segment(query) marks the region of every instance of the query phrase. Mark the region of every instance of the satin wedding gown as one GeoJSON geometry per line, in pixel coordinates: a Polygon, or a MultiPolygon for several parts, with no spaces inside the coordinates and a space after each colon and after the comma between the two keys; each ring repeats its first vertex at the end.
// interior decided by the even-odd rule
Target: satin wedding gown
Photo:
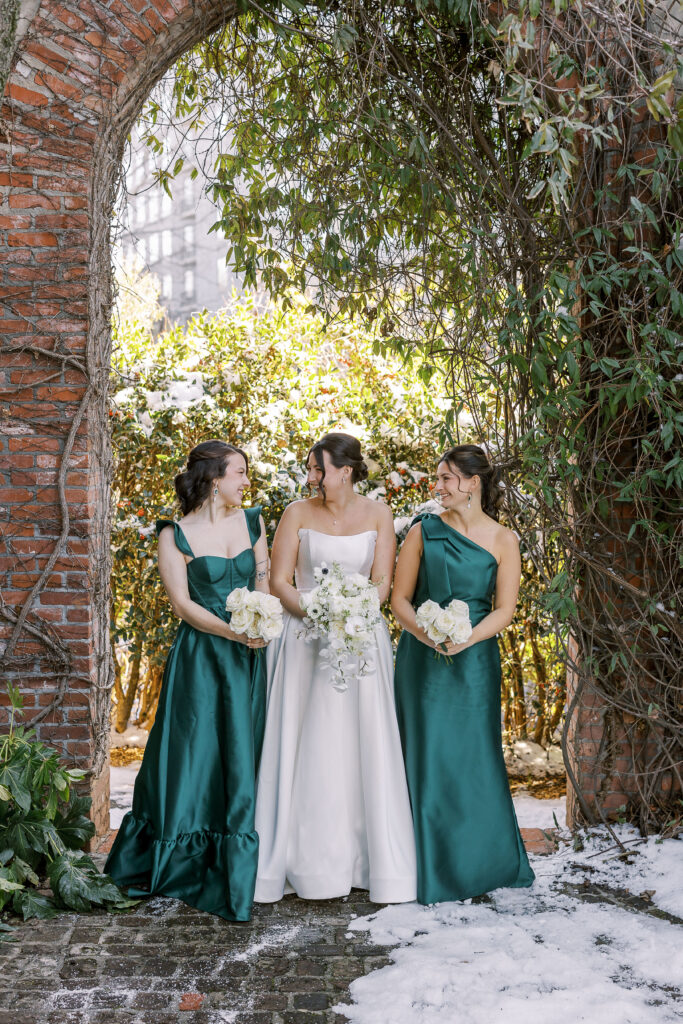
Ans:
{"type": "MultiPolygon", "coordinates": [[[[319,657],[321,641],[306,642],[301,619],[287,615],[282,637],[268,648],[268,689],[265,738],[259,773],[255,819],[260,851],[255,897],[256,902],[273,902],[292,890],[305,899],[335,898],[348,894],[351,888],[368,889],[373,903],[410,902],[416,898],[416,861],[412,819],[394,703],[392,647],[385,621],[376,628],[374,644],[367,652],[368,675],[352,680],[345,693],[335,690],[319,657]]],[[[335,536],[301,528],[295,582],[301,592],[315,587],[314,567],[337,561],[345,571],[370,575],[377,536],[375,530],[347,536],[335,536]]]]}

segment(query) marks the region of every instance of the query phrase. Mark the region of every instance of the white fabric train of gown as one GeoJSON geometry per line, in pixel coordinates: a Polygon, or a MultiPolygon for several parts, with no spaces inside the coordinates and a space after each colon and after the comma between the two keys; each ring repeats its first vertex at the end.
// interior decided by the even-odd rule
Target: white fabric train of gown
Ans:
{"type": "MultiPolygon", "coordinates": [[[[368,675],[352,681],[344,693],[337,692],[319,659],[320,641],[309,642],[296,634],[302,631],[302,620],[286,615],[283,635],[268,648],[268,690],[266,728],[258,781],[255,824],[260,846],[255,901],[272,902],[293,891],[307,900],[345,896],[353,887],[369,889],[371,902],[406,902],[416,899],[416,862],[413,827],[394,702],[392,646],[385,621],[376,628],[374,645],[367,652],[368,675]]],[[[338,562],[347,571],[370,576],[377,536],[375,530],[348,536],[334,536],[302,528],[295,577],[297,590],[310,590],[315,584],[313,569],[322,563],[338,562]]]]}

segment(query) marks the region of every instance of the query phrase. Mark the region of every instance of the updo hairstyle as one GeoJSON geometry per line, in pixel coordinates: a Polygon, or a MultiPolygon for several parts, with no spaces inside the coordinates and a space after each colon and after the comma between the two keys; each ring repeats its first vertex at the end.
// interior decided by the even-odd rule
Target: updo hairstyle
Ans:
{"type": "Polygon", "coordinates": [[[320,487],[324,502],[326,498],[324,484],[325,470],[323,456],[323,451],[327,452],[331,462],[335,468],[351,466],[351,477],[353,485],[368,478],[368,467],[363,459],[360,442],[352,436],[341,432],[331,432],[326,434],[313,445],[309,451],[307,459],[313,454],[317,465],[322,472],[320,487]]]}
{"type": "Polygon", "coordinates": [[[501,470],[496,466],[492,465],[483,449],[477,445],[466,444],[454,446],[440,457],[439,462],[445,462],[462,476],[469,479],[476,475],[481,479],[481,504],[483,511],[494,519],[498,521],[500,508],[503,504],[503,497],[502,490],[499,485],[502,478],[501,470]]]}
{"type": "Polygon", "coordinates": [[[209,496],[213,481],[222,477],[225,473],[229,459],[233,454],[240,454],[244,459],[248,469],[248,458],[243,450],[224,441],[213,439],[199,444],[190,451],[187,461],[187,469],[175,477],[174,484],[183,515],[187,515],[201,506],[209,496]]]}

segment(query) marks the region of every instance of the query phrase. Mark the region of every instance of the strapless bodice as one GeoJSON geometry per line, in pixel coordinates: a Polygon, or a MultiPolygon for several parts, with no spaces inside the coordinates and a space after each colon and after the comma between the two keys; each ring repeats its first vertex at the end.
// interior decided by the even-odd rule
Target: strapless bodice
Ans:
{"type": "Polygon", "coordinates": [[[308,528],[301,528],[298,532],[300,542],[295,573],[296,588],[301,591],[308,591],[317,585],[313,570],[324,562],[330,567],[336,561],[346,573],[359,573],[369,578],[374,560],[377,532],[373,530],[351,535],[330,535],[308,528]]]}

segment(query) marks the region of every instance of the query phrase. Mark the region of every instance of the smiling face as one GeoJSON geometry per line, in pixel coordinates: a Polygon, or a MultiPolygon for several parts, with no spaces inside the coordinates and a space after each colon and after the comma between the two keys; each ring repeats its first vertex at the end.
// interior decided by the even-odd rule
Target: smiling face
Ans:
{"type": "MultiPolygon", "coordinates": [[[[250,483],[247,473],[247,465],[243,455],[236,453],[229,456],[224,474],[213,483],[218,490],[216,501],[228,506],[238,506],[242,504],[244,491],[248,488],[250,483]]],[[[213,486],[210,497],[213,498],[213,486]]]]}
{"type": "Polygon", "coordinates": [[[467,507],[469,494],[475,495],[480,486],[479,476],[466,477],[444,460],[440,462],[437,468],[436,481],[434,490],[435,496],[445,509],[459,510],[467,507]]]}
{"type": "Polygon", "coordinates": [[[349,485],[351,470],[350,466],[335,467],[327,451],[323,448],[321,452],[324,469],[324,474],[317,461],[314,451],[309,452],[306,464],[307,474],[307,486],[316,494],[323,496],[321,489],[321,482],[324,486],[325,497],[331,498],[349,485]]]}

